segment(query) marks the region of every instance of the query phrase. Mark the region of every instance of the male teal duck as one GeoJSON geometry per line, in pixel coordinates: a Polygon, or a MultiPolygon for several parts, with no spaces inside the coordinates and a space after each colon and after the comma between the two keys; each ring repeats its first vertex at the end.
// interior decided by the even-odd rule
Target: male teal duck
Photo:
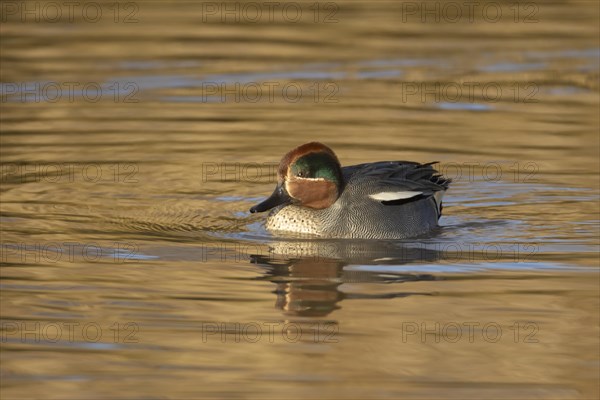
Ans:
{"type": "Polygon", "coordinates": [[[263,212],[272,209],[266,221],[266,228],[271,231],[297,233],[326,238],[397,239],[413,237],[424,234],[436,227],[442,211],[442,198],[450,183],[450,179],[446,179],[433,168],[433,163],[420,164],[416,162],[398,161],[385,161],[342,167],[336,155],[330,148],[319,142],[312,142],[300,146],[287,153],[281,161],[278,170],[278,183],[272,195],[264,201],[250,209],[250,213],[263,212]]]}

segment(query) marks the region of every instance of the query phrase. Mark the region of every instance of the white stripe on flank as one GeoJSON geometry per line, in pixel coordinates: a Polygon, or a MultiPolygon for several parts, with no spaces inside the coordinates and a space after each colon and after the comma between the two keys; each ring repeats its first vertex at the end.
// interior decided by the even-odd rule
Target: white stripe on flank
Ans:
{"type": "Polygon", "coordinates": [[[442,200],[444,195],[444,191],[441,191],[441,190],[434,193],[434,197],[436,204],[437,207],[438,217],[441,213],[441,208],[442,200]]]}
{"type": "Polygon", "coordinates": [[[382,192],[370,195],[368,196],[371,198],[378,201],[391,201],[403,199],[408,199],[422,194],[422,192],[410,191],[404,191],[400,192],[382,192]]]}

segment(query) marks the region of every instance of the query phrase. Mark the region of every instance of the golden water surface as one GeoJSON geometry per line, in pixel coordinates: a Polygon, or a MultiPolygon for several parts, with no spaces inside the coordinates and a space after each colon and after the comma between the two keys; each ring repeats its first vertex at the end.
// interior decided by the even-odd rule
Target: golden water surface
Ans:
{"type": "Polygon", "coordinates": [[[80,2],[13,1],[0,3],[1,159],[1,399],[196,398],[522,398],[590,399],[599,397],[599,47],[599,7],[597,1],[485,1],[469,6],[453,1],[235,2],[80,2]],[[248,209],[273,191],[276,163],[287,150],[312,139],[331,145],[344,165],[381,160],[440,161],[439,170],[453,179],[438,230],[425,237],[401,241],[334,241],[276,237],[263,230],[264,214],[248,214],[248,209]]]}

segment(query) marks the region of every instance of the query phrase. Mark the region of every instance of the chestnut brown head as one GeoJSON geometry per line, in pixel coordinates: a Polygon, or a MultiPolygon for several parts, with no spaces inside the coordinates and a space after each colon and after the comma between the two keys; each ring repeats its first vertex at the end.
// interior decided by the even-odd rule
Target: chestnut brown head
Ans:
{"type": "Polygon", "coordinates": [[[332,150],[320,142],[310,142],[293,149],[284,156],[280,163],[278,170],[278,183],[272,195],[266,200],[250,209],[252,213],[266,211],[277,206],[285,204],[294,204],[315,209],[321,209],[329,207],[336,201],[340,194],[343,180],[340,163],[332,150]]]}

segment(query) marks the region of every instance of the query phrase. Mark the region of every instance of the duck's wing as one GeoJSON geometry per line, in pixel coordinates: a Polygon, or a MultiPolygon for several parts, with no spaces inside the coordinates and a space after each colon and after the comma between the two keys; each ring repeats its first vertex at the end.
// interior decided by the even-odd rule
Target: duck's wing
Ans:
{"type": "Polygon", "coordinates": [[[441,213],[441,202],[443,194],[448,188],[451,180],[442,176],[434,167],[436,162],[423,164],[406,161],[385,161],[381,162],[362,164],[342,168],[345,181],[348,187],[355,187],[360,191],[361,196],[367,197],[371,200],[380,202],[384,205],[394,206],[431,197],[435,200],[439,213],[441,213]]]}

